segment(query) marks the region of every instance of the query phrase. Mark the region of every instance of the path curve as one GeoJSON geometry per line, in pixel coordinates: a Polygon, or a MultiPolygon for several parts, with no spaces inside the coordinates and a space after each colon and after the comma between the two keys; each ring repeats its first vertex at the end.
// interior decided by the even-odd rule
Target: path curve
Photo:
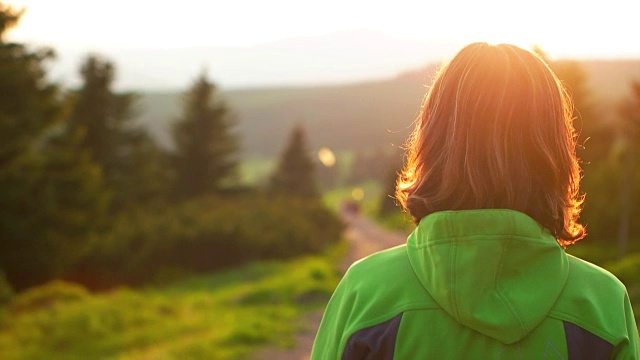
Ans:
{"type": "MultiPolygon", "coordinates": [[[[399,245],[406,242],[406,235],[399,232],[390,231],[382,228],[370,219],[357,215],[343,214],[343,218],[347,224],[347,228],[345,232],[345,237],[348,243],[348,251],[345,259],[340,266],[342,271],[345,272],[352,263],[375,252],[399,245]]],[[[310,354],[314,339],[322,317],[323,311],[316,311],[305,316],[302,320],[301,331],[296,337],[296,348],[289,350],[270,349],[258,352],[253,358],[257,360],[305,360],[310,358],[310,354]]]]}

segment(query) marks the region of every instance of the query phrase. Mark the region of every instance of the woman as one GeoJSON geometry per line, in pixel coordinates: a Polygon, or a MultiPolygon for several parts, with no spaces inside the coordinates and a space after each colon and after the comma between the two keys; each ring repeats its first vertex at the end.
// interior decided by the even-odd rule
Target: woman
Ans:
{"type": "Polygon", "coordinates": [[[579,194],[580,168],[575,152],[576,138],[571,116],[573,107],[559,80],[539,57],[514,45],[474,43],[461,50],[437,75],[426,96],[408,144],[407,161],[397,185],[397,199],[418,225],[405,245],[377,253],[351,266],[329,302],[312,350],[313,359],[640,359],[638,333],[625,287],[614,276],[600,268],[565,253],[563,248],[585,237],[585,229],[578,222],[582,200],[579,194]]]}

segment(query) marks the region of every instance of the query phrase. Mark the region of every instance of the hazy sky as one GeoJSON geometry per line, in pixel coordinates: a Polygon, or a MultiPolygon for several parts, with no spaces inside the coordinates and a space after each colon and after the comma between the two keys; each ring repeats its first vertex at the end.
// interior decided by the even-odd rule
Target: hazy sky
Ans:
{"type": "Polygon", "coordinates": [[[327,0],[317,1],[289,0],[183,0],[175,1],[153,0],[114,0],[106,1],[72,0],[5,0],[6,3],[28,8],[19,26],[11,35],[12,39],[57,47],[97,50],[132,48],[161,48],[168,49],[201,46],[247,46],[289,38],[322,35],[333,32],[352,29],[371,29],[402,38],[444,41],[462,45],[474,41],[508,42],[527,47],[534,43],[540,44],[551,56],[592,57],[640,57],[639,24],[640,0],[574,1],[551,0],[527,1],[472,0],[467,1],[401,0],[374,1],[327,0]]]}

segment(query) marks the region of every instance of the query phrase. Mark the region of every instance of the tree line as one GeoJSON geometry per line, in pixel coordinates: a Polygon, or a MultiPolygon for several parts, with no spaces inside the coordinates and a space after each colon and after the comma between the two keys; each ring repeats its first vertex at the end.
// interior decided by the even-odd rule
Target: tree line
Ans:
{"type": "Polygon", "coordinates": [[[7,32],[18,24],[22,12],[0,3],[0,279],[16,289],[23,289],[56,278],[69,278],[94,288],[149,281],[166,266],[197,271],[206,271],[255,259],[288,256],[320,250],[327,244],[337,240],[342,225],[321,203],[315,184],[313,162],[306,147],[304,131],[300,126],[294,129],[288,146],[266,189],[249,188],[239,183],[238,171],[240,142],[234,127],[238,120],[220,96],[216,86],[204,70],[184,93],[181,115],[176,121],[172,132],[175,148],[170,151],[164,149],[135,121],[137,96],[133,93],[115,93],[113,86],[117,73],[113,62],[101,55],[88,55],[80,66],[81,85],[76,89],[67,89],[47,79],[46,65],[56,57],[52,48],[36,48],[7,40],[7,32]],[[239,213],[247,208],[254,210],[246,212],[265,218],[257,221],[239,213]],[[317,225],[303,216],[320,219],[317,225]],[[264,234],[271,228],[273,235],[264,234]]]}

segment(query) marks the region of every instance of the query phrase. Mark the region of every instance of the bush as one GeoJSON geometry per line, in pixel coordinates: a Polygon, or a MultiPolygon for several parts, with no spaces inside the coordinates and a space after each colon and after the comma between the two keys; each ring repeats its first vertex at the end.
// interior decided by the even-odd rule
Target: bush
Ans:
{"type": "Polygon", "coordinates": [[[105,288],[122,284],[138,285],[151,281],[161,269],[182,269],[187,271],[206,272],[257,260],[292,257],[303,254],[320,252],[328,245],[338,241],[343,226],[336,216],[325,208],[321,203],[297,199],[253,197],[230,198],[210,197],[190,201],[171,208],[149,210],[139,209],[123,214],[117,219],[111,232],[101,237],[69,278],[95,289],[105,288]]]}
{"type": "MultiPolygon", "coordinates": [[[[292,347],[295,343],[295,335],[300,327],[300,316],[310,310],[320,309],[334,290],[340,278],[337,268],[338,258],[332,255],[304,256],[293,260],[256,262],[240,267],[205,275],[190,276],[167,286],[151,286],[136,290],[122,288],[108,292],[92,294],[81,300],[85,293],[82,288],[61,282],[36,287],[16,296],[15,303],[30,304],[30,310],[0,313],[0,359],[17,359],[222,359],[244,359],[261,346],[292,347]],[[51,303],[34,299],[57,299],[51,303]]],[[[332,245],[332,253],[340,249],[332,245]]]]}
{"type": "Polygon", "coordinates": [[[16,296],[9,305],[9,310],[13,313],[27,312],[34,311],[39,309],[51,307],[57,304],[74,302],[84,300],[91,296],[85,288],[79,285],[58,280],[55,280],[44,285],[30,288],[16,296]]]}
{"type": "Polygon", "coordinates": [[[7,280],[4,271],[0,270],[0,305],[1,305],[9,301],[12,297],[14,293],[14,291],[11,285],[7,280]]]}

